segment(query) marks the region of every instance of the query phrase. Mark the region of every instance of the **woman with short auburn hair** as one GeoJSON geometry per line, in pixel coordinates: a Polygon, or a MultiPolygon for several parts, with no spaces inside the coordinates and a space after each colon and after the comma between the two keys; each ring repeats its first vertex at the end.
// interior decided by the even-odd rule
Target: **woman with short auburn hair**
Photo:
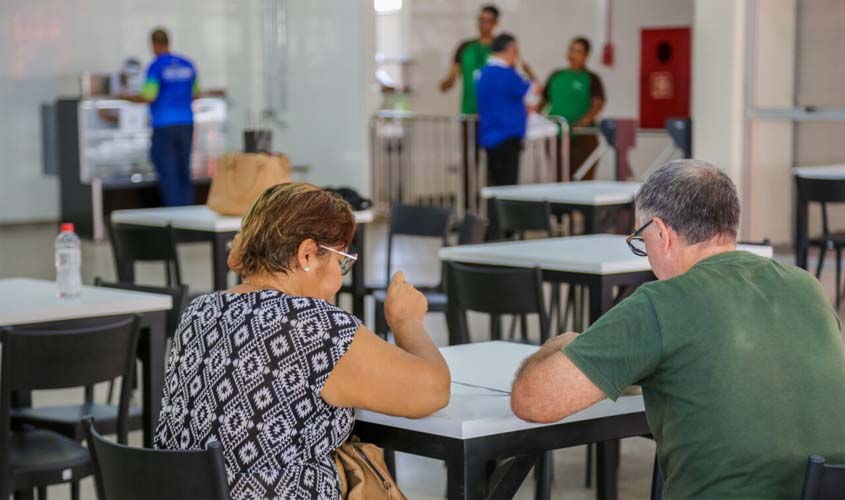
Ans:
{"type": "Polygon", "coordinates": [[[157,449],[203,449],[209,441],[219,441],[223,448],[232,498],[340,498],[340,486],[332,454],[352,432],[355,407],[411,418],[425,417],[448,404],[450,393],[449,369],[422,325],[427,308],[426,298],[405,280],[402,271],[395,274],[388,289],[385,313],[397,344],[389,344],[368,330],[359,319],[330,303],[357,257],[346,252],[357,227],[349,204],[330,192],[306,183],[288,183],[271,187],[259,196],[245,216],[229,257],[229,267],[242,276],[244,282],[234,288],[197,297],[184,312],[169,356],[162,408],[155,439],[157,449]]]}

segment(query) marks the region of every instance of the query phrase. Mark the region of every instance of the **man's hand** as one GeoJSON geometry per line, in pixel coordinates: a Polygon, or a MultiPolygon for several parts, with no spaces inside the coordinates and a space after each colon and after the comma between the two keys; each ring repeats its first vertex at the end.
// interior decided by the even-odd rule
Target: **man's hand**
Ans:
{"type": "Polygon", "coordinates": [[[441,92],[445,92],[449,90],[453,87],[455,83],[455,79],[453,78],[447,77],[442,80],[439,84],[439,89],[440,87],[441,92]]]}

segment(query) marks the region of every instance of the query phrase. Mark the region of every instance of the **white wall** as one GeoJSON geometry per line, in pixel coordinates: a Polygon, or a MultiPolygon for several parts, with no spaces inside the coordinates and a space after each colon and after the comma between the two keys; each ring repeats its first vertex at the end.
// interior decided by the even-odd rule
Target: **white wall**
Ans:
{"type": "Polygon", "coordinates": [[[190,57],[197,63],[201,86],[226,88],[231,99],[233,120],[230,129],[234,141],[230,146],[240,147],[240,132],[245,109],[258,107],[261,93],[255,85],[259,79],[261,21],[259,0],[232,2],[224,0],[147,0],[140,2],[125,0],[3,0],[0,4],[0,107],[4,114],[0,127],[0,150],[3,156],[0,171],[0,222],[55,219],[58,215],[58,183],[56,178],[42,175],[39,115],[39,103],[55,100],[57,95],[77,93],[76,77],[82,72],[114,72],[128,56],[140,57],[146,64],[151,58],[148,42],[149,30],[161,24],[171,31],[173,49],[190,57]]]}
{"type": "MultiPolygon", "coordinates": [[[[524,59],[531,64],[543,82],[553,70],[567,65],[566,53],[570,39],[579,35],[587,36],[594,45],[588,65],[603,79],[607,98],[603,117],[634,117],[638,116],[640,29],[649,27],[688,26],[693,24],[693,0],[618,0],[613,3],[612,37],[615,47],[615,62],[611,69],[601,64],[602,45],[598,37],[603,30],[604,21],[599,8],[601,0],[503,0],[494,3],[501,9],[499,30],[509,31],[517,37],[524,59]]],[[[414,59],[413,73],[414,93],[412,104],[414,110],[428,113],[453,114],[459,109],[460,85],[456,85],[448,94],[440,94],[437,83],[447,72],[458,43],[464,39],[477,36],[476,19],[480,6],[489,2],[485,0],[406,0],[404,9],[409,20],[409,56],[414,59]]],[[[667,143],[666,139],[642,139],[630,158],[634,166],[647,166],[667,143]]],[[[599,174],[611,175],[612,159],[609,154],[599,174]]]]}

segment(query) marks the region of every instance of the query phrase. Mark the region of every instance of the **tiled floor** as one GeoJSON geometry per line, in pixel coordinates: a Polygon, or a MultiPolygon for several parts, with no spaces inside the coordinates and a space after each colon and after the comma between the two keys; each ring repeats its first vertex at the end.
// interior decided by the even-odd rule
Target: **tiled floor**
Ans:
{"type": "MultiPolygon", "coordinates": [[[[57,227],[51,224],[0,227],[0,278],[24,276],[53,280],[53,241],[57,227]]],[[[619,498],[648,498],[655,445],[650,440],[637,438],[623,441],[619,479],[619,498]]],[[[410,499],[442,499],[445,492],[445,468],[440,461],[400,454],[397,458],[398,482],[410,499]]],[[[556,451],[553,498],[584,499],[594,498],[595,491],[584,487],[585,448],[556,451]]],[[[406,270],[411,283],[426,284],[436,280],[438,263],[434,249],[419,241],[399,241],[396,246],[396,267],[406,270]]],[[[204,244],[180,245],[180,260],[184,279],[195,293],[211,289],[210,262],[210,248],[204,244]]],[[[96,275],[108,280],[114,279],[114,269],[109,243],[85,241],[83,245],[83,281],[90,284],[96,275]]],[[[369,246],[367,250],[368,282],[384,279],[385,224],[374,224],[367,228],[369,246]]],[[[35,396],[35,405],[77,401],[81,399],[81,391],[48,391],[35,396]]],[[[436,344],[447,344],[446,323],[442,315],[430,314],[425,323],[436,344]]],[[[139,282],[159,285],[163,280],[163,270],[157,265],[138,265],[137,272],[139,282]]],[[[482,340],[486,338],[487,326],[484,317],[470,317],[470,327],[473,337],[482,340]]],[[[827,262],[822,281],[832,301],[833,293],[833,260],[827,262]]],[[[50,487],[49,494],[52,499],[68,498],[69,487],[50,487]]],[[[518,494],[519,499],[533,498],[533,481],[527,480],[518,494]]],[[[83,481],[83,498],[95,498],[92,480],[83,481]]],[[[140,445],[140,433],[136,432],[129,437],[132,444],[140,445]]],[[[785,262],[793,262],[791,253],[777,256],[785,262]]]]}

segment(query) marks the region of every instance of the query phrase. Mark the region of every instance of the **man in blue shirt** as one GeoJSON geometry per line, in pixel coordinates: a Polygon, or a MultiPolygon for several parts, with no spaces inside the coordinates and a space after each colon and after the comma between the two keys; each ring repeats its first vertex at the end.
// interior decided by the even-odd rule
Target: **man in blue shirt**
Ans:
{"type": "Polygon", "coordinates": [[[514,67],[519,56],[516,40],[511,34],[503,33],[496,37],[491,46],[492,53],[481,71],[476,83],[479,119],[479,144],[486,149],[488,169],[488,185],[510,185],[518,183],[519,157],[525,135],[528,109],[524,99],[533,92],[536,100],[540,93],[540,87],[534,82],[526,80],[518,74],[514,67]]]}
{"type": "Polygon", "coordinates": [[[191,174],[191,156],[193,132],[193,114],[191,105],[194,98],[199,96],[196,70],[192,62],[188,59],[170,52],[168,33],[160,28],[154,30],[151,35],[152,49],[156,57],[147,69],[146,79],[140,95],[128,97],[132,101],[149,103],[153,130],[150,157],[159,177],[159,188],[164,205],[169,206],[191,205],[194,200],[194,190],[191,174]]]}

